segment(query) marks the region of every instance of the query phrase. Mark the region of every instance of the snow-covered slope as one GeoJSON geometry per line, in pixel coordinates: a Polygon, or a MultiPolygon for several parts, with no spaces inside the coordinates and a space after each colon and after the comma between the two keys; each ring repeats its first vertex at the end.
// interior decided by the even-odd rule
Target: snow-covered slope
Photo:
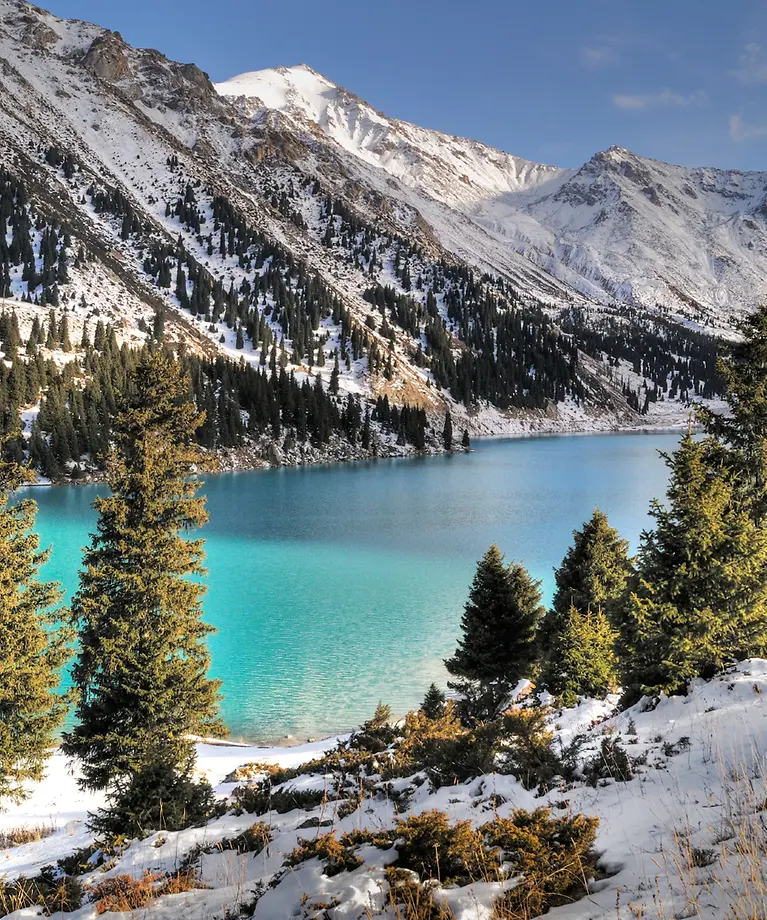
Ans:
{"type": "Polygon", "coordinates": [[[535,164],[471,140],[453,137],[386,117],[359,98],[303,65],[245,74],[215,86],[220,95],[238,101],[242,113],[260,119],[270,110],[280,111],[300,134],[326,137],[345,152],[396,180],[388,189],[419,209],[448,249],[459,245],[449,219],[436,205],[446,205],[460,221],[466,234],[460,254],[477,263],[498,263],[504,252],[508,262],[517,253],[590,298],[654,307],[661,305],[705,321],[740,313],[758,299],[767,285],[767,173],[682,168],[643,158],[617,147],[597,154],[580,169],[565,169],[535,164]]]}
{"type": "MultiPolygon", "coordinates": [[[[545,914],[553,920],[618,920],[688,918],[715,920],[761,917],[767,890],[764,751],[767,744],[767,662],[754,659],[709,682],[695,681],[687,697],[663,698],[654,709],[646,701],[619,715],[612,714],[613,701],[587,701],[551,716],[556,746],[566,747],[580,737],[579,761],[584,766],[597,755],[604,740],[618,740],[632,761],[633,778],[625,781],[607,776],[593,785],[577,780],[541,795],[524,788],[513,776],[493,773],[431,791],[422,774],[376,784],[374,776],[360,785],[361,797],[345,809],[330,801],[261,815],[231,812],[205,826],[178,832],[162,831],[126,845],[98,868],[98,853],[80,877],[89,886],[125,874],[141,880],[148,871],[156,878],[192,865],[205,888],[162,896],[125,917],[184,917],[190,920],[254,915],[255,920],[284,920],[288,917],[343,920],[401,917],[389,899],[385,868],[397,858],[396,849],[357,844],[358,867],[326,872],[317,857],[292,865],[286,861],[299,841],[334,832],[387,831],[397,820],[439,809],[453,822],[465,820],[476,826],[521,809],[552,808],[552,816],[587,815],[600,819],[596,844],[601,875],[586,897],[545,914]],[[267,822],[272,840],[264,849],[231,843],[257,821],[267,822]]],[[[31,789],[31,799],[0,816],[0,830],[41,829],[43,839],[0,851],[0,873],[8,882],[22,875],[30,876],[92,842],[84,819],[102,801],[75,788],[76,766],[55,753],[44,781],[31,789]]],[[[293,767],[319,756],[334,740],[284,750],[199,745],[197,763],[221,796],[230,796],[235,785],[230,774],[240,765],[255,761],[293,767]]],[[[448,904],[455,920],[491,920],[493,903],[520,879],[485,880],[463,887],[434,888],[436,904],[448,904]]],[[[319,797],[333,787],[334,773],[303,773],[276,788],[319,797]]],[[[96,917],[96,902],[87,899],[71,920],[96,917]]],[[[14,914],[14,920],[37,915],[34,907],[14,914]]]]}
{"type": "MultiPolygon", "coordinates": [[[[586,198],[607,182],[587,182],[587,172],[540,166],[474,142],[389,119],[304,66],[245,75],[216,88],[197,66],[170,61],[156,50],[131,48],[118,34],[88,23],[60,19],[21,0],[0,0],[0,165],[26,185],[35,217],[70,232],[73,253],[82,245],[87,258],[60,290],[62,305],[85,315],[101,306],[132,337],[150,326],[157,310],[167,313],[166,335],[208,355],[219,353],[265,368],[272,359],[251,335],[267,326],[286,371],[329,382],[337,352],[357,341],[339,361],[340,391],[372,402],[380,397],[426,409],[438,436],[448,407],[458,425],[478,434],[585,429],[677,421],[686,415],[686,399],[707,389],[705,359],[676,381],[644,377],[648,333],[662,351],[668,329],[655,323],[659,313],[712,329],[725,327],[730,314],[699,307],[692,281],[678,280],[678,293],[629,316],[620,303],[636,295],[634,251],[652,263],[653,249],[642,237],[645,220],[628,221],[622,256],[602,217],[592,220],[605,234],[598,247],[564,242],[579,230],[567,209],[585,215],[592,204],[572,205],[578,188],[586,198]],[[577,385],[551,387],[545,399],[527,397],[540,376],[527,358],[527,393],[477,400],[465,395],[457,381],[486,377],[464,365],[449,384],[433,370],[434,347],[447,350],[436,359],[442,369],[481,352],[514,310],[524,311],[524,328],[567,323],[568,334],[540,333],[552,352],[577,350],[577,385]],[[297,344],[286,330],[284,283],[302,304],[307,281],[324,295],[324,312],[297,344]],[[189,309],[193,276],[208,289],[203,301],[240,298],[239,338],[230,312],[189,309]],[[590,333],[607,318],[632,326],[630,347],[616,354],[614,332],[590,333]],[[401,308],[372,303],[374,288],[388,289],[401,308]],[[228,216],[224,232],[212,205],[225,200],[228,216]],[[549,208],[546,227],[532,212],[549,208]],[[274,259],[281,264],[281,281],[271,276],[274,259]],[[235,223],[249,243],[234,240],[235,223]],[[180,295],[177,268],[187,272],[180,295]],[[327,304],[342,303],[348,319],[327,304]]],[[[731,272],[741,286],[756,286],[763,267],[710,258],[707,265],[731,272]]],[[[684,255],[674,269],[697,278],[703,256],[684,255]]],[[[17,264],[10,296],[30,296],[17,264]]],[[[678,347],[694,356],[711,346],[698,342],[678,347]]],[[[502,386],[518,372],[501,369],[497,377],[502,386]]],[[[619,169],[612,184],[629,181],[619,169]]]]}

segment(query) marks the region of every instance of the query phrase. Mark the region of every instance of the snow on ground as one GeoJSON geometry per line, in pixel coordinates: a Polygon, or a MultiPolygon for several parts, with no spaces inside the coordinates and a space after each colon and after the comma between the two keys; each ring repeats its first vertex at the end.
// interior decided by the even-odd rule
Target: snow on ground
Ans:
{"type": "MultiPolygon", "coordinates": [[[[552,714],[555,743],[564,747],[580,736],[582,763],[592,758],[605,738],[618,738],[633,761],[634,778],[629,781],[600,780],[595,787],[579,781],[539,796],[523,788],[513,776],[493,774],[431,792],[428,782],[416,787],[407,779],[395,780],[393,789],[411,789],[405,817],[435,808],[445,811],[452,820],[469,819],[477,825],[518,808],[552,807],[554,815],[580,813],[599,817],[598,848],[603,876],[583,901],[550,911],[551,920],[628,920],[632,918],[735,918],[734,904],[764,898],[764,855],[765,749],[767,745],[767,660],[752,659],[709,682],[696,681],[686,697],[663,698],[654,708],[646,700],[617,715],[614,697],[604,701],[585,700],[576,708],[552,714]]],[[[267,889],[256,905],[255,920],[285,920],[290,917],[314,917],[306,905],[323,901],[338,904],[326,915],[333,920],[385,916],[384,867],[396,858],[396,852],[367,846],[358,853],[365,861],[359,868],[327,877],[315,858],[288,869],[283,862],[300,839],[331,829],[390,828],[398,814],[393,798],[379,795],[364,799],[361,808],[342,818],[332,804],[260,817],[271,826],[272,841],[259,855],[214,847],[215,842],[242,832],[255,823],[254,815],[229,813],[206,826],[177,833],[162,832],[132,843],[104,870],[95,869],[83,878],[89,884],[124,872],[140,879],[145,871],[173,872],[196,846],[204,849],[198,861],[202,879],[211,888],[161,897],[141,911],[141,916],[215,918],[252,901],[258,887],[267,889]]],[[[56,832],[42,840],[0,852],[0,873],[11,879],[36,872],[91,841],[84,821],[101,800],[76,789],[76,771],[58,752],[51,758],[45,780],[31,789],[30,799],[0,815],[0,829],[55,824],[56,832]]],[[[221,796],[230,794],[235,784],[222,782],[238,765],[258,760],[292,767],[334,746],[336,738],[287,749],[199,744],[199,766],[221,796]]],[[[458,920],[489,920],[492,903],[507,883],[482,883],[442,892],[458,920]]],[[[322,789],[324,777],[306,774],[289,784],[298,789],[322,789]]],[[[77,920],[96,916],[95,904],[88,902],[71,917],[77,920]]],[[[16,914],[34,917],[34,908],[16,914]]]]}

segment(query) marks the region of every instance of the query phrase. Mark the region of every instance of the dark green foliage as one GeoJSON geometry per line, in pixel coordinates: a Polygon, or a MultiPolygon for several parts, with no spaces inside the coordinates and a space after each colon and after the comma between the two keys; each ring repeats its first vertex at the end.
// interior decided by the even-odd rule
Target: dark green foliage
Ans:
{"type": "Polygon", "coordinates": [[[629,758],[619,739],[614,737],[607,737],[602,740],[600,750],[585,767],[585,775],[588,782],[596,787],[599,780],[606,780],[611,779],[617,782],[629,782],[633,777],[633,772],[629,758]]]}
{"type": "Polygon", "coordinates": [[[540,583],[534,580],[522,566],[516,563],[506,565],[497,546],[493,545],[479,563],[461,622],[462,634],[455,655],[445,663],[450,674],[460,679],[448,684],[468,696],[467,715],[472,718],[487,718],[493,716],[498,705],[522,677],[529,676],[537,657],[536,636],[538,627],[545,611],[541,605],[540,583]]]}
{"type": "Polygon", "coordinates": [[[453,428],[451,415],[449,411],[446,413],[443,431],[443,445],[446,451],[451,451],[453,447],[453,428]]]}
{"type": "Polygon", "coordinates": [[[543,623],[539,639],[543,657],[540,684],[560,698],[565,705],[575,705],[578,696],[603,696],[617,684],[616,663],[613,648],[616,636],[610,625],[619,621],[629,578],[634,568],[628,554],[628,545],[609,524],[606,515],[597,509],[581,529],[573,533],[574,541],[555,574],[556,588],[552,606],[543,623]]]}
{"type": "Polygon", "coordinates": [[[725,399],[729,412],[720,413],[698,406],[698,414],[710,435],[725,449],[722,459],[732,470],[735,475],[733,483],[743,501],[748,501],[753,518],[761,524],[767,516],[767,307],[761,306],[743,319],[740,325],[741,340],[730,345],[726,356],[718,365],[725,384],[725,399]]]}
{"type": "Polygon", "coordinates": [[[349,746],[353,749],[367,751],[374,754],[383,751],[393,742],[398,734],[390,722],[391,716],[391,707],[379,702],[375,712],[373,718],[365,722],[360,730],[354,733],[349,740],[349,746]]]}
{"type": "Polygon", "coordinates": [[[433,720],[441,718],[445,712],[445,695],[433,682],[427,691],[421,706],[421,712],[425,715],[427,719],[433,720]]]}
{"type": "Polygon", "coordinates": [[[573,532],[573,543],[555,574],[556,590],[552,603],[554,614],[566,616],[572,607],[583,613],[589,611],[603,611],[609,615],[624,593],[628,579],[632,571],[632,564],[628,554],[628,542],[620,537],[616,529],[610,526],[606,515],[597,509],[580,530],[573,532]]]}
{"type": "Polygon", "coordinates": [[[710,677],[730,661],[762,653],[767,649],[767,584],[763,575],[767,566],[767,532],[753,521],[751,503],[741,494],[741,484],[718,443],[710,438],[697,442],[688,433],[675,453],[666,459],[670,472],[666,506],[654,501],[650,511],[656,527],[642,535],[637,577],[623,617],[621,635],[621,665],[627,702],[646,694],[683,692],[690,679],[700,676],[710,677]]]}
{"type": "Polygon", "coordinates": [[[115,439],[106,474],[112,495],[94,501],[99,516],[96,534],[85,554],[79,587],[71,608],[79,639],[79,653],[72,674],[79,696],[77,707],[78,724],[64,736],[64,752],[82,760],[82,786],[108,790],[110,808],[103,819],[115,814],[133,815],[143,823],[123,826],[126,833],[148,831],[146,820],[157,820],[167,807],[162,796],[170,796],[175,822],[184,811],[184,796],[188,797],[187,815],[195,821],[208,792],[202,786],[196,798],[190,785],[193,756],[192,735],[222,734],[225,730],[217,716],[219,683],[206,677],[210,659],[205,640],[212,629],[202,622],[201,598],[205,587],[188,576],[202,574],[203,542],[185,536],[207,520],[203,500],[195,496],[200,483],[188,476],[193,465],[203,470],[207,463],[192,440],[203,419],[188,398],[188,386],[172,358],[156,351],[143,356],[115,427],[115,439]]]}
{"type": "Polygon", "coordinates": [[[510,818],[498,818],[481,828],[488,846],[501,848],[504,860],[511,863],[509,875],[523,878],[520,884],[513,887],[500,899],[497,910],[503,920],[526,920],[539,916],[554,906],[569,904],[588,894],[590,881],[595,875],[596,856],[594,849],[598,824],[598,819],[578,814],[572,817],[552,818],[549,809],[539,808],[532,812],[515,810],[510,818]]]}
{"type": "Polygon", "coordinates": [[[68,656],[68,633],[61,625],[61,610],[53,610],[61,601],[61,592],[56,584],[37,580],[39,571],[48,558],[48,552],[39,550],[39,538],[33,531],[37,504],[26,498],[12,500],[12,492],[36,479],[31,471],[8,456],[15,432],[0,438],[0,803],[5,797],[19,802],[24,796],[24,780],[40,780],[56,731],[67,709],[64,698],[58,695],[60,671],[68,656]]]}
{"type": "Polygon", "coordinates": [[[110,802],[105,808],[90,817],[89,826],[101,839],[112,840],[121,836],[143,836],[156,830],[178,831],[187,827],[204,825],[214,811],[215,799],[210,785],[204,780],[198,781],[193,778],[193,761],[180,767],[167,761],[157,761],[138,768],[124,777],[118,777],[110,787],[110,802]]]}
{"type": "Polygon", "coordinates": [[[237,808],[241,812],[258,816],[271,812],[282,814],[297,809],[311,810],[319,805],[325,800],[326,794],[321,790],[301,790],[289,789],[282,791],[273,791],[273,784],[271,780],[264,780],[259,783],[237,787],[233,793],[237,808]]]}

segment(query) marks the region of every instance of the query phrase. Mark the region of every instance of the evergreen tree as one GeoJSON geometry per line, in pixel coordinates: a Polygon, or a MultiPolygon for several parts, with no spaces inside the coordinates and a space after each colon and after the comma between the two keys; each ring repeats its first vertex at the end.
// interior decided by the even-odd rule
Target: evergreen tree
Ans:
{"type": "Polygon", "coordinates": [[[555,652],[546,662],[541,681],[549,692],[558,697],[564,706],[576,705],[579,696],[602,698],[617,688],[617,662],[614,648],[616,635],[606,615],[599,609],[587,609],[584,613],[572,606],[560,622],[560,632],[556,637],[555,652]]]}
{"type": "Polygon", "coordinates": [[[190,468],[207,466],[192,438],[204,419],[189,399],[187,383],[173,358],[159,351],[143,353],[115,426],[114,443],[106,468],[111,495],[93,502],[99,516],[97,530],[85,554],[79,587],[71,608],[79,636],[79,653],[72,676],[79,694],[77,708],[78,724],[64,736],[63,749],[82,761],[82,787],[107,790],[110,807],[92,821],[95,829],[109,833],[120,827],[128,834],[167,824],[171,814],[177,815],[176,826],[200,819],[210,797],[210,790],[192,783],[194,752],[190,735],[221,734],[225,729],[217,717],[219,683],[206,677],[210,659],[205,640],[211,629],[202,622],[201,598],[205,588],[188,577],[202,575],[203,543],[184,536],[207,521],[203,499],[195,497],[199,483],[189,478],[190,468]]]}
{"type": "Polygon", "coordinates": [[[654,500],[650,510],[656,528],[643,534],[637,564],[637,576],[621,622],[621,666],[627,701],[646,694],[683,692],[692,677],[710,677],[730,661],[764,654],[767,645],[767,531],[753,521],[751,504],[741,496],[737,474],[727,463],[726,451],[711,437],[697,443],[689,433],[674,454],[666,458],[670,473],[666,507],[654,500]]]}
{"type": "Polygon", "coordinates": [[[462,439],[462,448],[468,451],[471,446],[470,437],[467,429],[464,429],[462,439]]]}
{"type": "Polygon", "coordinates": [[[420,708],[427,719],[434,720],[438,719],[444,714],[446,701],[445,695],[433,682],[427,691],[422,704],[420,708]]]}
{"type": "MultiPolygon", "coordinates": [[[[544,619],[539,638],[543,663],[540,682],[554,694],[564,693],[563,673],[567,673],[567,687],[570,699],[577,695],[591,695],[595,686],[597,695],[603,695],[617,680],[615,671],[595,682],[591,672],[583,672],[583,681],[578,683],[576,671],[562,659],[574,656],[573,645],[579,641],[603,641],[604,630],[611,631],[609,624],[617,625],[632,566],[628,553],[628,544],[609,523],[606,515],[596,508],[589,521],[573,534],[573,543],[555,574],[556,590],[551,608],[544,619]],[[596,630],[598,635],[589,636],[589,629],[596,630]],[[581,618],[593,615],[586,623],[581,618]],[[575,621],[573,610],[581,619],[575,621]]],[[[609,662],[615,663],[614,654],[605,652],[601,647],[594,652],[601,659],[593,666],[602,673],[609,662]]]]}
{"type": "Polygon", "coordinates": [[[556,590],[552,605],[557,614],[566,615],[571,607],[583,612],[590,610],[610,611],[625,592],[627,581],[632,571],[632,563],[628,553],[629,547],[628,542],[620,537],[617,530],[610,526],[606,515],[597,508],[580,530],[573,532],[573,543],[555,574],[556,590]]]}
{"type": "Polygon", "coordinates": [[[39,551],[39,538],[33,531],[37,504],[26,498],[11,502],[12,492],[36,479],[30,470],[7,458],[7,449],[18,431],[12,431],[0,441],[0,799],[20,800],[25,797],[24,780],[40,780],[57,728],[63,719],[66,708],[64,698],[56,693],[60,683],[60,671],[68,656],[67,644],[68,634],[61,624],[61,611],[53,612],[62,595],[56,583],[38,581],[39,568],[47,561],[48,551],[39,551]]]}
{"type": "Polygon", "coordinates": [[[728,356],[719,362],[719,371],[725,382],[725,399],[729,411],[721,414],[700,405],[696,411],[708,433],[728,449],[723,458],[738,475],[738,487],[750,503],[755,521],[764,523],[767,518],[767,304],[746,317],[740,324],[741,340],[731,345],[728,356]]]}
{"type": "Polygon", "coordinates": [[[443,431],[443,444],[446,451],[451,451],[453,446],[453,428],[451,415],[448,409],[446,413],[443,431]]]}
{"type": "Polygon", "coordinates": [[[329,392],[333,395],[337,395],[339,391],[339,367],[338,354],[336,353],[335,357],[333,371],[332,369],[329,385],[329,392]]]}
{"type": "Polygon", "coordinates": [[[464,713],[480,717],[492,717],[496,708],[521,677],[529,676],[536,659],[536,638],[539,625],[545,611],[541,604],[540,584],[518,563],[504,564],[504,558],[497,546],[492,545],[479,563],[461,622],[462,632],[455,655],[445,662],[448,672],[459,680],[449,683],[450,687],[463,693],[469,701],[464,713]]]}

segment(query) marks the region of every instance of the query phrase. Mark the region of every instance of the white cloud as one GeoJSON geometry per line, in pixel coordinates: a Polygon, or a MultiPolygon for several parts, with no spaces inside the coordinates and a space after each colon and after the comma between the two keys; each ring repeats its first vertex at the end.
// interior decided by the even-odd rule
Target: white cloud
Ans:
{"type": "Polygon", "coordinates": [[[598,69],[612,64],[616,62],[617,58],[616,52],[613,48],[605,46],[586,46],[581,48],[581,58],[584,64],[589,68],[598,69]]]}
{"type": "Polygon", "coordinates": [[[708,98],[704,92],[700,90],[690,94],[683,94],[666,89],[658,93],[642,94],[613,94],[612,101],[615,106],[622,109],[638,111],[661,107],[677,107],[702,106],[707,102],[708,98]]]}
{"type": "Polygon", "coordinates": [[[755,138],[763,137],[767,137],[767,122],[755,122],[749,123],[744,121],[741,115],[737,114],[732,114],[729,119],[729,129],[732,140],[738,143],[755,138]]]}
{"type": "Polygon", "coordinates": [[[738,67],[730,73],[745,85],[754,85],[767,84],[767,53],[759,43],[749,43],[744,48],[739,58],[738,67]]]}

